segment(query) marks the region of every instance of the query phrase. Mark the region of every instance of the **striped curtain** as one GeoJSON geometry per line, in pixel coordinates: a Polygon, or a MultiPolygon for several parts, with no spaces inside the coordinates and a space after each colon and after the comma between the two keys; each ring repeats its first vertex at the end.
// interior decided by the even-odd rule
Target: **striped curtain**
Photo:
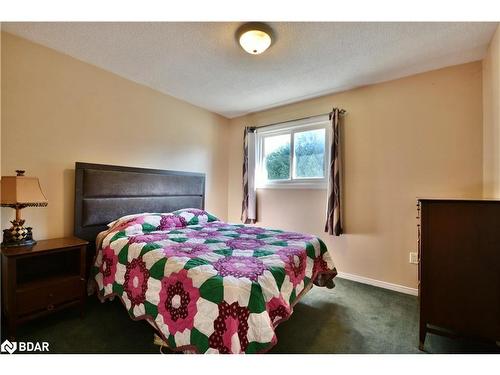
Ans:
{"type": "Polygon", "coordinates": [[[255,223],[257,219],[256,212],[256,201],[255,178],[255,128],[250,127],[246,127],[244,131],[244,146],[243,169],[242,173],[243,175],[243,192],[242,209],[241,220],[246,224],[255,223]]]}
{"type": "Polygon", "coordinates": [[[343,233],[341,203],[342,170],[340,132],[340,111],[338,108],[334,108],[329,117],[331,122],[332,132],[330,148],[329,182],[328,187],[327,215],[326,220],[325,229],[330,235],[339,236],[343,233]]]}

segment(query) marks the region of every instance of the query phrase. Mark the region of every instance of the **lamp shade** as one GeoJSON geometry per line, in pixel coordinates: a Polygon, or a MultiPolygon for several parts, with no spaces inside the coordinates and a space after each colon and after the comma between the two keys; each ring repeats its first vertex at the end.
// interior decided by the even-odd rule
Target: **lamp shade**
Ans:
{"type": "Polygon", "coordinates": [[[37,177],[31,177],[20,175],[16,176],[2,176],[1,181],[1,206],[6,207],[15,207],[16,205],[28,207],[41,206],[47,206],[48,202],[41,189],[39,181],[37,177]]]}
{"type": "Polygon", "coordinates": [[[258,30],[249,30],[241,35],[239,41],[241,46],[247,53],[254,54],[259,54],[264,52],[271,44],[272,40],[270,35],[262,31],[258,30]]]}

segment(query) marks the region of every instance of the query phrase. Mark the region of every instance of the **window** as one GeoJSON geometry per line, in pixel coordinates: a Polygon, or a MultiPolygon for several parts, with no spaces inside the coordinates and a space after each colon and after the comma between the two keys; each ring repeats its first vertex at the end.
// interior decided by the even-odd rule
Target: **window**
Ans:
{"type": "Polygon", "coordinates": [[[257,129],[256,146],[256,179],[257,187],[262,188],[271,187],[326,188],[327,153],[325,152],[328,139],[328,133],[327,128],[328,120],[324,118],[315,118],[313,119],[297,121],[292,123],[280,124],[269,128],[257,129]]]}

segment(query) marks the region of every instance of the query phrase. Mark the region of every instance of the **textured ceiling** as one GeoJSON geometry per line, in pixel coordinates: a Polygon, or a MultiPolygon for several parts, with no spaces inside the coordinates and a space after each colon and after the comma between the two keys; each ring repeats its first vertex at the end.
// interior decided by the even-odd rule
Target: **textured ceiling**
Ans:
{"type": "Polygon", "coordinates": [[[271,23],[277,40],[263,55],[248,55],[237,45],[234,34],[240,23],[51,23],[2,23],[3,30],[57,50],[142,84],[230,118],[244,114],[330,93],[452,65],[482,59],[497,23],[271,23]]]}

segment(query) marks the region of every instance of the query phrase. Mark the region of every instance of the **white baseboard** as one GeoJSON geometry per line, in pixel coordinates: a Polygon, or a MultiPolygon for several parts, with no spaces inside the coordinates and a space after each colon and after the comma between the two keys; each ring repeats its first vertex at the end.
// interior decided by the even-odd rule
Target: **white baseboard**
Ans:
{"type": "Polygon", "coordinates": [[[418,296],[418,289],[408,287],[397,284],[382,281],[360,276],[342,272],[338,272],[337,277],[344,279],[355,281],[357,282],[374,286],[399,292],[403,293],[418,296]]]}

